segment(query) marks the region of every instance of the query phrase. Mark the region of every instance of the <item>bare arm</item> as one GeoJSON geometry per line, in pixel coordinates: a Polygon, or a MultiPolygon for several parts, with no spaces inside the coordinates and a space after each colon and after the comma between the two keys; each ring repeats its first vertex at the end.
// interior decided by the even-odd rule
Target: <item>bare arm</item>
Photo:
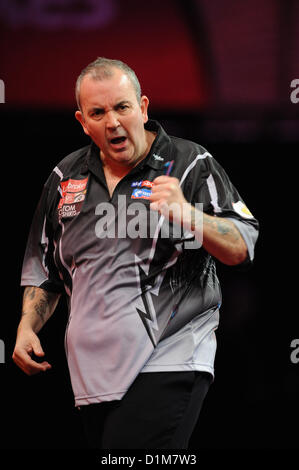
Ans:
{"type": "Polygon", "coordinates": [[[245,260],[247,255],[247,246],[239,231],[232,221],[223,218],[211,216],[203,213],[203,227],[197,227],[196,224],[195,208],[191,206],[191,228],[195,233],[196,237],[196,231],[203,232],[203,247],[213,256],[225,264],[230,265],[235,265],[239,264],[245,260]]]}
{"type": "Polygon", "coordinates": [[[23,300],[22,316],[18,327],[16,343],[13,355],[13,360],[26,374],[31,375],[48,369],[52,366],[47,362],[38,363],[31,358],[33,353],[39,357],[43,357],[44,353],[37,334],[45,323],[53,313],[60,298],[60,294],[48,292],[38,287],[29,286],[25,288],[23,300]]]}
{"type": "Polygon", "coordinates": [[[239,231],[232,221],[224,218],[216,217],[202,213],[186,201],[179,185],[179,179],[163,175],[156,178],[152,189],[151,202],[151,209],[160,211],[165,217],[170,218],[175,222],[182,225],[185,229],[193,231],[197,240],[202,240],[204,248],[212,255],[220,261],[228,265],[237,265],[246,259],[247,253],[247,246],[239,231]],[[172,208],[170,213],[168,208],[172,208]]]}

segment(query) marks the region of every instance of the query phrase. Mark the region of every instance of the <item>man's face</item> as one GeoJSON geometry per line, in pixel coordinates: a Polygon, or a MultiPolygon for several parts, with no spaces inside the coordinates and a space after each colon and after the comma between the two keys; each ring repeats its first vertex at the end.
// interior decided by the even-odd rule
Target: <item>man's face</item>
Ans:
{"type": "Polygon", "coordinates": [[[80,97],[81,111],[77,111],[75,115],[81,124],[84,130],[101,150],[101,157],[105,159],[108,163],[116,163],[126,166],[133,166],[146,155],[147,147],[146,134],[144,128],[144,124],[148,119],[147,113],[148,103],[148,99],[143,95],[140,104],[138,103],[134,88],[127,75],[118,69],[113,69],[113,76],[102,80],[96,80],[87,74],[82,80],[80,90],[80,97]]]}

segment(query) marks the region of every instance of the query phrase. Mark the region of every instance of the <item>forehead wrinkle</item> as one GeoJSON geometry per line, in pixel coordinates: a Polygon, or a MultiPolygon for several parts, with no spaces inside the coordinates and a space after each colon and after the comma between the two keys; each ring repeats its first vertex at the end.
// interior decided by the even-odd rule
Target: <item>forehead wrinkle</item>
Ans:
{"type": "Polygon", "coordinates": [[[113,107],[122,102],[128,102],[133,105],[134,101],[135,93],[132,83],[126,74],[122,74],[118,77],[114,74],[108,78],[101,79],[88,75],[82,80],[81,89],[81,97],[88,111],[95,108],[104,109],[107,107],[113,107]],[[94,88],[90,89],[87,82],[99,83],[103,83],[103,88],[98,90],[96,86],[94,88]],[[117,77],[118,79],[117,87],[113,86],[111,91],[109,94],[110,88],[109,82],[117,77]],[[98,98],[103,99],[102,103],[98,102],[98,98]],[[120,90],[117,88],[123,88],[120,90]]]}
{"type": "MultiPolygon", "coordinates": [[[[112,108],[115,108],[119,106],[119,105],[126,104],[126,103],[132,105],[132,101],[128,99],[117,99],[113,105],[112,104],[112,108]]],[[[87,108],[88,111],[97,110],[101,110],[105,111],[106,109],[106,107],[97,103],[98,104],[92,104],[89,106],[87,108]]]]}

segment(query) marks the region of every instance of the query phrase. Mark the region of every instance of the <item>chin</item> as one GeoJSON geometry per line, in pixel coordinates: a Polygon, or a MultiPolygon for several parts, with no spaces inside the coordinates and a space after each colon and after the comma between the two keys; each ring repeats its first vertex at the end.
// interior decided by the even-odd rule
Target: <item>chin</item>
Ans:
{"type": "Polygon", "coordinates": [[[131,165],[135,164],[136,158],[133,158],[135,157],[131,155],[124,152],[119,152],[119,153],[113,156],[113,160],[117,161],[115,162],[131,165]]]}

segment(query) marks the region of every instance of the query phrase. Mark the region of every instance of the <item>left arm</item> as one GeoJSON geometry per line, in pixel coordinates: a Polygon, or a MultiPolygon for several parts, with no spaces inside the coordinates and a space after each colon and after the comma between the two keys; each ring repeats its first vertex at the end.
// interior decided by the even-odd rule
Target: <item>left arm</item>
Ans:
{"type": "Polygon", "coordinates": [[[189,203],[186,200],[179,185],[179,179],[163,175],[155,179],[150,199],[152,210],[157,210],[166,217],[183,226],[185,229],[190,230],[194,233],[196,239],[203,240],[203,247],[213,256],[223,263],[229,265],[236,265],[244,261],[247,255],[247,247],[244,240],[239,231],[232,221],[227,219],[208,215],[204,213],[199,217],[199,211],[189,203]]]}
{"type": "Polygon", "coordinates": [[[203,231],[203,247],[213,256],[223,263],[229,265],[236,265],[241,263],[247,258],[247,248],[244,240],[239,231],[232,221],[227,219],[203,214],[203,222],[202,227],[197,227],[193,220],[196,219],[195,211],[198,210],[191,206],[191,228],[197,238],[197,232],[203,231]]]}

